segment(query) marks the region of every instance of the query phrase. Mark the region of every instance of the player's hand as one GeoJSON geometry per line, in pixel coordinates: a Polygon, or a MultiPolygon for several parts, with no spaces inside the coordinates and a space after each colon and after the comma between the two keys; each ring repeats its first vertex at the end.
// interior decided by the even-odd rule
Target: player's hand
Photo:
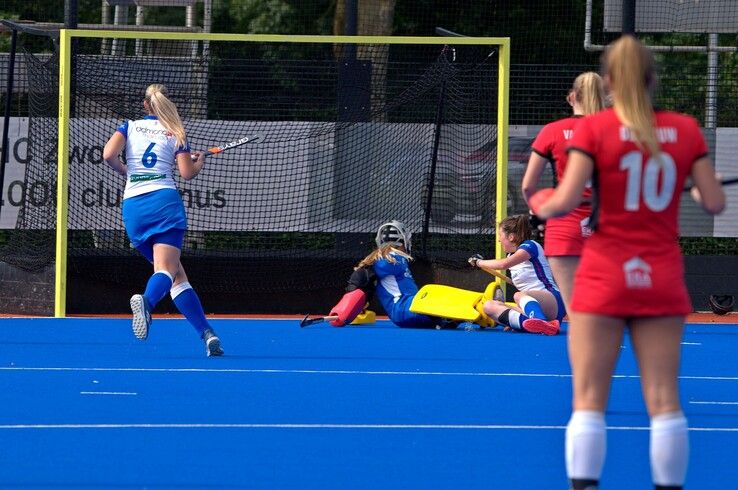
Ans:
{"type": "Polygon", "coordinates": [[[484,260],[483,256],[480,254],[476,254],[474,255],[468,259],[468,263],[473,267],[477,268],[478,266],[478,261],[480,260],[484,260]]]}
{"type": "Polygon", "coordinates": [[[690,194],[692,198],[696,203],[700,204],[702,203],[702,199],[701,194],[699,190],[696,186],[692,186],[690,190],[690,194]]]}
{"type": "Polygon", "coordinates": [[[530,209],[533,214],[538,214],[539,208],[552,196],[554,192],[554,188],[544,188],[539,190],[531,196],[528,200],[528,204],[530,209]]]}
{"type": "Polygon", "coordinates": [[[197,163],[201,162],[204,163],[205,159],[205,153],[203,152],[194,151],[191,154],[192,161],[197,163]]]}
{"type": "MultiPolygon", "coordinates": [[[[696,203],[701,204],[702,202],[702,197],[700,192],[696,185],[693,185],[690,189],[690,194],[692,198],[696,203]]],[[[722,175],[719,173],[715,173],[715,177],[718,182],[722,181],[722,175]]]]}

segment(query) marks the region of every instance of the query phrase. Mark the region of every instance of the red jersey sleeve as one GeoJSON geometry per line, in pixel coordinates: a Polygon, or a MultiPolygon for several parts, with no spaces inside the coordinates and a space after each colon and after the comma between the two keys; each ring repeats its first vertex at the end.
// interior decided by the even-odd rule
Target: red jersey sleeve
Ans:
{"type": "Polygon", "coordinates": [[[553,155],[553,148],[556,140],[554,135],[555,129],[551,123],[550,123],[543,127],[532,144],[532,150],[541,156],[550,160],[553,155]]]}
{"type": "Polygon", "coordinates": [[[698,160],[709,155],[709,151],[705,140],[700,129],[700,127],[696,119],[690,117],[691,128],[694,132],[695,136],[693,140],[695,144],[695,154],[693,163],[698,160]]]}
{"type": "Polygon", "coordinates": [[[593,122],[594,118],[590,116],[581,119],[574,128],[574,132],[572,137],[569,141],[567,147],[567,151],[576,150],[580,151],[584,153],[594,160],[594,158],[597,153],[599,147],[599,143],[598,139],[595,135],[595,130],[593,122]]]}

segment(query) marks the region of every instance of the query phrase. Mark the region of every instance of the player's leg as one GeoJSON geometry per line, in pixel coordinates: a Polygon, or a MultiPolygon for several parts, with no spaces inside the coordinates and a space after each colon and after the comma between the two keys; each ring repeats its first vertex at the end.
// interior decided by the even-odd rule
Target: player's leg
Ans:
{"type": "Polygon", "coordinates": [[[677,383],[684,318],[680,316],[668,317],[640,318],[630,323],[631,336],[639,366],[643,394],[651,421],[650,442],[650,455],[653,481],[657,488],[681,488],[685,479],[689,453],[687,421],[681,409],[677,383]]]}
{"type": "MultiPolygon", "coordinates": [[[[153,246],[153,260],[154,272],[147,283],[146,289],[144,295],[153,309],[164,296],[172,287],[179,270],[181,253],[180,249],[181,245],[181,240],[179,248],[176,244],[165,243],[165,240],[177,242],[177,237],[169,240],[161,236],[156,237],[157,242],[153,246]]],[[[183,235],[183,230],[174,230],[174,233],[168,233],[168,235],[183,235]]]]}
{"type": "Polygon", "coordinates": [[[573,288],[574,275],[580,260],[580,256],[552,256],[547,258],[558,287],[567,308],[569,307],[573,288]]]}
{"type": "Polygon", "coordinates": [[[597,487],[604,462],[606,449],[606,431],[604,412],[609,395],[612,373],[619,354],[626,322],[622,319],[584,313],[570,312],[570,321],[568,333],[568,350],[573,379],[573,412],[566,429],[566,468],[572,490],[579,490],[597,487]]]}
{"type": "Polygon", "coordinates": [[[122,205],[123,222],[131,242],[141,254],[154,265],[154,272],[148,281],[144,293],[132,296],[130,302],[133,315],[133,332],[139,339],[146,340],[151,322],[151,311],[171,287],[178,268],[179,256],[186,227],[186,218],[181,198],[175,189],[163,189],[124,199],[122,205]]]}
{"type": "Polygon", "coordinates": [[[523,327],[523,322],[528,319],[519,308],[512,308],[508,305],[502,302],[495,300],[488,300],[483,305],[483,310],[485,314],[500,324],[504,326],[506,331],[511,330],[524,332],[526,331],[523,327]]]}
{"type": "Polygon", "coordinates": [[[190,284],[184,268],[181,263],[178,263],[178,271],[174,283],[170,291],[170,294],[174,303],[177,308],[185,317],[198,333],[205,344],[206,348],[206,354],[209,356],[219,356],[224,354],[219,338],[209,323],[206,317],[200,300],[197,294],[190,284]]]}
{"type": "Polygon", "coordinates": [[[525,330],[532,333],[542,333],[548,335],[556,335],[560,329],[558,316],[559,318],[560,303],[554,295],[549,291],[545,290],[535,291],[516,292],[514,296],[515,301],[523,312],[526,318],[522,321],[522,325],[525,330]]]}
{"type": "Polygon", "coordinates": [[[140,244],[136,247],[154,266],[154,271],[147,282],[144,294],[136,294],[131,297],[130,303],[133,316],[132,325],[135,336],[142,340],[147,338],[151,322],[151,313],[158,303],[172,286],[178,268],[180,252],[179,248],[165,243],[154,243],[160,240],[167,241],[167,237],[161,238],[162,235],[158,235],[140,244]]]}
{"type": "Polygon", "coordinates": [[[532,291],[516,292],[514,296],[515,301],[526,315],[531,318],[539,318],[548,320],[557,319],[559,312],[559,305],[555,296],[549,291],[543,289],[538,291],[532,291]]]}

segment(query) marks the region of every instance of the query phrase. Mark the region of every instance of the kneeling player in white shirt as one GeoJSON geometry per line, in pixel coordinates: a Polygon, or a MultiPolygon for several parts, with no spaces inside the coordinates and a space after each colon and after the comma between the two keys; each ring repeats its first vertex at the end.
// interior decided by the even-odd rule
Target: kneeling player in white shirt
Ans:
{"type": "Polygon", "coordinates": [[[502,259],[482,259],[477,256],[469,258],[470,265],[486,270],[501,270],[510,269],[511,279],[518,290],[513,297],[518,308],[513,308],[501,301],[489,300],[483,305],[484,312],[501,324],[514,330],[551,335],[556,335],[560,329],[560,323],[566,313],[564,303],[555,282],[541,245],[532,239],[528,215],[518,215],[505,218],[498,227],[498,238],[508,256],[502,259]]]}

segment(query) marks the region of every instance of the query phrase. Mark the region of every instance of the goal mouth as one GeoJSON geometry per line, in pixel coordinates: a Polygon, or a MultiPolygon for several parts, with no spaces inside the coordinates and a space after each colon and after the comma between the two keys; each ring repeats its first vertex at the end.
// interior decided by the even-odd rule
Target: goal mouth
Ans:
{"type": "MultiPolygon", "coordinates": [[[[151,82],[164,84],[181,117],[191,149],[209,152],[203,171],[190,182],[173,173],[189,219],[182,254],[189,275],[196,274],[199,294],[275,294],[343,287],[354,265],[371,250],[377,227],[391,218],[402,221],[413,234],[413,254],[423,263],[462,269],[467,251],[492,247],[497,214],[507,212],[506,185],[506,143],[509,42],[506,38],[440,38],[288,36],[147,32],[61,30],[57,50],[47,58],[25,53],[31,87],[29,98],[33,109],[27,131],[31,158],[24,170],[25,201],[16,207],[15,229],[53,237],[41,260],[15,264],[33,269],[54,264],[57,277],[63,274],[67,282],[115,283],[120,287],[140,285],[145,265],[129,243],[120,214],[125,180],[102,161],[102,148],[121,123],[142,118],[144,91],[151,82]],[[480,192],[471,199],[471,181],[482,168],[480,192]]],[[[27,236],[15,244],[17,255],[30,248],[27,236]]]]}

